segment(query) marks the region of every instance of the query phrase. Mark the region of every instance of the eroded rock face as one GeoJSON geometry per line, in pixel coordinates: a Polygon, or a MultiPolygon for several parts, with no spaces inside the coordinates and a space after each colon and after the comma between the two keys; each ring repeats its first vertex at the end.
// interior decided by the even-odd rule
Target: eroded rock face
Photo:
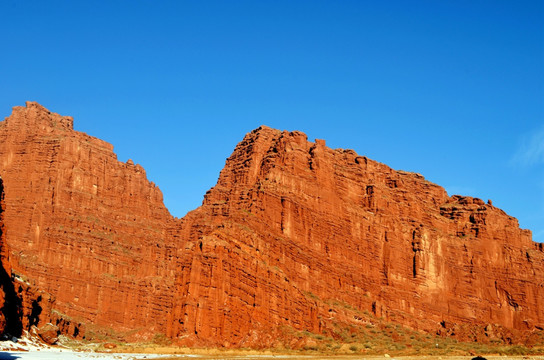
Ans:
{"type": "Polygon", "coordinates": [[[88,322],[114,328],[120,331],[138,329],[153,332],[166,327],[167,314],[171,306],[171,288],[175,274],[176,247],[166,240],[166,225],[172,218],[162,203],[162,195],[159,189],[147,180],[145,172],[141,166],[118,161],[110,144],[72,129],[72,119],[50,112],[37,103],[27,103],[27,107],[15,107],[11,116],[0,124],[0,172],[7,190],[5,200],[5,227],[10,230],[7,242],[11,250],[11,263],[14,275],[24,275],[32,285],[54,296],[56,300],[53,317],[65,324],[68,320],[72,333],[79,333],[78,323],[88,322]]]}
{"type": "Polygon", "coordinates": [[[414,328],[431,332],[444,331],[446,324],[466,324],[471,325],[494,324],[516,331],[530,330],[544,326],[543,257],[541,244],[532,243],[530,231],[519,229],[517,220],[479,199],[457,196],[449,197],[444,189],[427,181],[420,175],[395,170],[348,150],[333,150],[326,147],[324,141],[309,142],[301,132],[283,132],[263,127],[247,135],[227,161],[216,186],[206,194],[202,207],[187,215],[182,226],[184,238],[192,239],[192,264],[187,266],[186,297],[175,311],[186,314],[184,325],[173,329],[173,337],[196,330],[212,337],[227,324],[242,320],[236,327],[243,334],[254,329],[280,324],[314,332],[331,332],[337,311],[333,303],[341,303],[414,328]],[[242,296],[229,296],[236,292],[242,296]]]}
{"type": "MultiPolygon", "coordinates": [[[[418,174],[397,171],[348,150],[330,150],[323,141],[309,142],[303,133],[282,131],[261,127],[246,136],[227,161],[216,186],[206,193],[202,206],[178,221],[164,207],[160,190],[146,179],[145,171],[138,164],[118,162],[111,145],[72,129],[72,119],[52,113],[35,102],[15,108],[11,116],[0,124],[0,172],[5,184],[5,224],[10,257],[9,271],[40,292],[40,314],[20,326],[54,324],[59,332],[81,337],[85,327],[109,329],[117,336],[135,340],[164,334],[184,344],[274,347],[278,342],[297,347],[285,334],[285,328],[331,335],[337,326],[363,326],[364,320],[345,309],[353,309],[421,330],[472,339],[479,334],[507,334],[510,341],[544,325],[543,294],[543,247],[532,242],[530,231],[519,229],[517,220],[479,199],[448,195],[443,188],[429,182],[418,174]]],[[[32,313],[32,300],[23,300],[25,313],[32,313]]],[[[26,298],[37,300],[37,290],[26,298]]]]}
{"type": "Polygon", "coordinates": [[[37,329],[37,333],[38,335],[46,344],[53,345],[57,343],[58,339],[59,328],[56,326],[50,323],[48,323],[37,329]]]}
{"type": "Polygon", "coordinates": [[[13,315],[18,319],[17,309],[10,307],[10,297],[12,294],[12,287],[11,274],[7,272],[11,269],[9,263],[7,247],[5,243],[5,231],[3,222],[4,202],[4,191],[2,179],[0,177],[0,335],[4,335],[10,331],[13,331],[10,319],[13,315]]]}
{"type": "Polygon", "coordinates": [[[2,180],[0,177],[0,339],[6,339],[19,338],[22,334],[23,330],[27,330],[49,319],[50,308],[53,301],[49,295],[33,287],[26,281],[12,272],[9,247],[6,241],[7,238],[6,229],[3,222],[5,205],[4,200],[4,189],[2,180]]]}

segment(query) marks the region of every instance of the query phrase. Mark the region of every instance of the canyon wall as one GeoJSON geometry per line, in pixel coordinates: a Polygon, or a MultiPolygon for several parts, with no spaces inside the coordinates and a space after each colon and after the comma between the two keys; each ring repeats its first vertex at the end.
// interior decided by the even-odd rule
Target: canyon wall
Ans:
{"type": "Polygon", "coordinates": [[[12,283],[10,271],[11,267],[9,263],[9,252],[5,243],[5,230],[3,221],[4,203],[4,193],[3,182],[0,176],[0,334],[17,331],[16,327],[12,326],[11,316],[18,318],[18,309],[16,308],[10,307],[10,303],[9,299],[12,288],[12,283]]]}
{"type": "MultiPolygon", "coordinates": [[[[4,223],[5,199],[3,181],[0,176],[0,339],[8,339],[17,338],[21,336],[24,330],[34,329],[38,332],[40,327],[52,320],[51,313],[51,307],[53,300],[50,295],[33,287],[23,278],[12,273],[12,264],[10,260],[10,250],[6,241],[7,235],[4,223]]],[[[57,319],[60,325],[68,325],[63,320],[57,319]]]]}
{"type": "Polygon", "coordinates": [[[38,104],[29,102],[26,107],[15,107],[11,116],[0,123],[0,172],[6,189],[4,222],[8,231],[7,242],[11,251],[11,264],[14,274],[24,276],[33,286],[55,296],[54,313],[64,318],[114,328],[119,331],[137,330],[157,332],[165,328],[166,314],[171,306],[171,295],[175,268],[176,248],[166,238],[166,224],[173,219],[164,206],[160,190],[147,180],[144,168],[129,161],[124,163],[118,161],[110,144],[73,130],[73,119],[52,113],[38,104]]]}
{"type": "MultiPolygon", "coordinates": [[[[491,324],[517,331],[540,329],[544,326],[543,289],[544,278],[542,246],[531,241],[530,231],[520,229],[517,220],[491,204],[475,198],[448,195],[444,189],[426,180],[419,174],[397,171],[348,150],[327,148],[324,141],[309,142],[303,133],[282,131],[261,127],[246,136],[227,161],[216,186],[206,194],[202,207],[187,215],[182,228],[192,228],[195,247],[196,274],[188,282],[194,289],[190,293],[204,294],[197,306],[185,303],[197,326],[215,318],[217,329],[225,322],[236,301],[237,315],[248,316],[241,323],[257,322],[259,327],[281,324],[318,333],[331,332],[339,309],[331,304],[340,303],[413,328],[431,332],[454,333],[458,323],[476,327],[491,324]],[[241,284],[243,298],[228,297],[237,284],[241,284]]],[[[346,321],[352,325],[361,324],[356,316],[346,321]]],[[[184,327],[180,334],[192,329],[184,327]]]]}
{"type": "Polygon", "coordinates": [[[215,187],[206,193],[202,206],[180,219],[174,219],[164,207],[160,190],[148,180],[142,166],[118,161],[110,144],[73,130],[73,119],[53,113],[36,103],[29,103],[24,107],[15,107],[11,116],[0,122],[0,174],[4,180],[5,202],[2,259],[6,259],[7,277],[20,280],[42,295],[38,323],[54,322],[61,332],[78,337],[98,331],[125,339],[136,340],[164,334],[180,343],[229,346],[275,346],[279,341],[293,345],[285,335],[287,329],[332,335],[337,326],[358,327],[380,318],[418,330],[459,337],[459,326],[469,326],[475,339],[490,324],[505,330],[501,340],[516,342],[516,338],[544,327],[543,293],[544,271],[542,245],[532,242],[530,231],[520,229],[517,220],[491,204],[475,198],[448,195],[445,190],[418,174],[398,171],[349,150],[329,149],[323,140],[309,142],[304,134],[261,127],[246,135],[228,159],[215,187]]]}

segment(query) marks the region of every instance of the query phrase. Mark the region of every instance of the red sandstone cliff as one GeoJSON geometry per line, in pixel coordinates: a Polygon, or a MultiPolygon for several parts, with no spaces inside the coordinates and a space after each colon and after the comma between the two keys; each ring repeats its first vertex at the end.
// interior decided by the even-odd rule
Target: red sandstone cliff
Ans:
{"type": "Polygon", "coordinates": [[[337,326],[360,327],[379,317],[416,329],[459,336],[461,327],[470,327],[470,339],[477,339],[489,324],[500,330],[502,340],[509,341],[544,326],[543,290],[544,270],[542,246],[531,241],[530,231],[519,229],[517,220],[478,199],[457,196],[449,197],[444,189],[425,180],[421,175],[398,171],[348,150],[327,149],[324,141],[308,142],[304,134],[261,127],[246,136],[227,161],[216,186],[207,193],[202,206],[176,222],[164,207],[160,190],[148,181],[141,166],[118,161],[110,144],[73,130],[71,118],[52,113],[34,102],[24,107],[15,107],[12,115],[0,124],[0,171],[5,187],[5,242],[9,248],[9,270],[51,298],[37,320],[57,322],[61,331],[80,337],[85,324],[88,332],[109,328],[120,336],[136,337],[163,333],[182,342],[234,346],[273,346],[279,341],[290,343],[286,329],[334,335],[337,326]]]}
{"type": "MultiPolygon", "coordinates": [[[[54,296],[55,300],[54,316],[81,323],[97,324],[119,330],[141,330],[159,332],[166,327],[166,316],[171,306],[171,294],[175,268],[176,248],[166,237],[166,225],[172,218],[164,206],[160,190],[146,179],[145,172],[141,166],[118,161],[110,144],[72,129],[73,119],[52,113],[38,104],[29,102],[26,107],[15,107],[11,116],[0,124],[0,175],[4,178],[5,193],[5,226],[8,230],[7,242],[11,250],[11,265],[15,274],[25,276],[32,285],[54,296]]],[[[80,330],[76,323],[71,330],[71,334],[79,335],[80,330]]]]}
{"type": "MultiPolygon", "coordinates": [[[[516,220],[493,206],[478,199],[457,196],[449,197],[444,189],[427,181],[420,175],[395,170],[348,150],[333,150],[326,147],[324,141],[308,142],[304,134],[261,127],[246,136],[227,161],[216,186],[207,193],[202,207],[187,215],[182,228],[193,241],[192,269],[188,270],[188,296],[181,303],[187,320],[174,336],[194,330],[209,336],[241,316],[242,335],[257,328],[281,324],[318,333],[330,333],[339,310],[330,304],[338,302],[417,329],[453,333],[458,324],[482,325],[495,324],[508,329],[529,330],[544,327],[543,256],[541,244],[532,243],[529,230],[520,230],[516,220]],[[230,296],[235,291],[243,296],[230,296]]],[[[354,325],[361,321],[356,315],[350,320],[354,325]]]]}
{"type": "Polygon", "coordinates": [[[5,244],[5,233],[3,221],[4,201],[3,181],[0,177],[0,335],[10,331],[8,324],[10,315],[12,314],[16,315],[17,309],[10,309],[6,300],[7,294],[11,290],[7,288],[12,284],[11,274],[7,272],[11,269],[8,259],[9,253],[5,244]]]}
{"type": "MultiPolygon", "coordinates": [[[[4,225],[4,208],[5,210],[3,181],[0,176],[0,339],[11,339],[14,337],[19,337],[23,334],[23,330],[32,330],[39,334],[48,321],[52,319],[50,315],[52,302],[54,302],[50,295],[32,286],[23,278],[12,273],[12,265],[10,261],[10,252],[6,240],[7,237],[4,225]]],[[[65,321],[58,319],[57,325],[66,325],[65,321]]],[[[55,325],[47,324],[58,331],[59,327],[55,325]]]]}

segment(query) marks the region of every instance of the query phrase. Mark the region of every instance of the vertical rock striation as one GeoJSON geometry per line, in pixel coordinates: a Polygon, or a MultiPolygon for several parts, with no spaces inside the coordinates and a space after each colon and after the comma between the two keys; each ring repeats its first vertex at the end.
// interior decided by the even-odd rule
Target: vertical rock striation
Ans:
{"type": "MultiPolygon", "coordinates": [[[[417,174],[394,170],[349,150],[329,149],[323,140],[309,142],[304,134],[261,127],[248,134],[227,160],[215,187],[206,193],[202,206],[178,221],[164,207],[160,190],[147,180],[143,167],[118,161],[110,144],[73,130],[73,119],[52,113],[35,102],[24,107],[15,107],[12,115],[0,123],[0,172],[6,190],[1,260],[11,284],[27,284],[28,295],[0,319],[0,326],[21,328],[53,322],[62,333],[81,337],[86,325],[87,332],[109,329],[107,334],[136,340],[162,333],[182,343],[229,346],[276,346],[279,342],[297,347],[286,335],[288,329],[333,335],[336,326],[361,327],[365,322],[345,309],[356,309],[419,330],[477,340],[491,325],[502,340],[514,342],[544,325],[543,299],[544,257],[541,244],[532,243],[530,231],[520,229],[516,220],[492,205],[475,198],[448,195],[445,190],[417,174]]],[[[8,295],[3,279],[4,300],[8,295]]]]}
{"type": "Polygon", "coordinates": [[[336,319],[331,314],[339,311],[330,304],[338,302],[413,328],[428,331],[454,332],[452,327],[462,324],[476,327],[491,323],[516,332],[544,327],[543,256],[541,244],[532,243],[530,231],[519,229],[518,221],[492,205],[475,198],[448,195],[444,189],[427,181],[419,174],[397,171],[348,150],[326,148],[325,141],[308,142],[304,134],[261,127],[246,136],[227,161],[216,186],[207,193],[202,206],[184,219],[185,238],[194,238],[193,275],[187,282],[192,288],[188,295],[199,294],[200,303],[194,305],[184,302],[192,327],[183,327],[180,334],[191,330],[193,326],[215,318],[219,329],[234,307],[241,327],[253,322],[259,327],[271,327],[279,324],[319,333],[331,330],[336,319]],[[241,288],[246,297],[229,297],[236,285],[246,283],[241,288]]]}
{"type": "Polygon", "coordinates": [[[15,107],[11,116],[0,124],[0,170],[7,192],[5,199],[5,225],[9,232],[7,242],[11,250],[11,260],[14,274],[25,275],[32,284],[56,298],[54,313],[64,318],[115,328],[119,331],[136,330],[159,332],[166,327],[166,314],[171,306],[171,288],[175,274],[174,258],[177,250],[166,238],[167,225],[172,219],[162,202],[162,195],[159,189],[147,180],[144,168],[131,162],[123,163],[118,161],[110,144],[72,129],[73,119],[52,113],[37,103],[28,102],[26,107],[15,107]]]}
{"type": "Polygon", "coordinates": [[[21,303],[15,291],[11,276],[11,267],[9,261],[9,253],[5,239],[5,229],[3,220],[4,210],[4,189],[2,180],[0,177],[0,335],[8,337],[10,333],[16,336],[21,334],[22,330],[21,319],[21,303]]]}
{"type": "Polygon", "coordinates": [[[4,339],[10,339],[14,337],[20,337],[24,330],[29,330],[33,327],[37,327],[44,324],[50,320],[50,311],[53,301],[49,295],[33,287],[21,277],[14,274],[12,270],[9,247],[6,241],[6,229],[4,225],[4,208],[5,210],[3,181],[0,176],[0,336],[4,339]]]}

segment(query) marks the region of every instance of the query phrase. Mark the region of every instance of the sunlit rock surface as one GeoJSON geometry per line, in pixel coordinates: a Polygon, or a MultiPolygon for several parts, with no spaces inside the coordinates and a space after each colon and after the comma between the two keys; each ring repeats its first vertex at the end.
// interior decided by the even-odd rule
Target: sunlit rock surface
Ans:
{"type": "MultiPolygon", "coordinates": [[[[26,107],[15,107],[12,115],[0,123],[0,174],[4,180],[5,202],[2,259],[9,277],[41,294],[40,311],[33,320],[20,321],[21,328],[52,323],[64,334],[79,337],[94,330],[136,341],[163,334],[181,343],[228,346],[276,346],[279,342],[297,347],[288,334],[290,329],[334,336],[337,326],[348,328],[366,325],[376,317],[415,329],[470,340],[525,341],[532,331],[544,328],[543,292],[544,274],[542,245],[532,242],[530,231],[520,229],[517,220],[490,204],[475,198],[448,195],[444,189],[416,174],[396,170],[348,150],[328,148],[323,140],[309,142],[303,133],[274,130],[263,126],[246,135],[227,160],[216,186],[206,193],[202,206],[180,220],[172,217],[163,204],[161,190],[148,180],[142,166],[118,161],[110,144],[72,129],[73,119],[52,113],[37,103],[27,103],[26,107]]],[[[31,306],[20,304],[20,318],[33,311],[31,306]]]]}

